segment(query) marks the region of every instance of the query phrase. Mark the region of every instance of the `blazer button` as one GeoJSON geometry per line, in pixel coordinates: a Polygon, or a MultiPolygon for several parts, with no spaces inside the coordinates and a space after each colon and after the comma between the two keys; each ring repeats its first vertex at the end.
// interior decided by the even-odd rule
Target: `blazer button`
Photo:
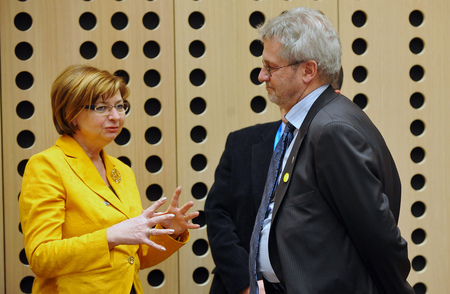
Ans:
{"type": "Polygon", "coordinates": [[[107,207],[108,206],[111,204],[107,201],[104,201],[104,203],[107,207]]]}
{"type": "Polygon", "coordinates": [[[129,255],[128,260],[129,264],[134,264],[134,257],[130,256],[129,255]]]}

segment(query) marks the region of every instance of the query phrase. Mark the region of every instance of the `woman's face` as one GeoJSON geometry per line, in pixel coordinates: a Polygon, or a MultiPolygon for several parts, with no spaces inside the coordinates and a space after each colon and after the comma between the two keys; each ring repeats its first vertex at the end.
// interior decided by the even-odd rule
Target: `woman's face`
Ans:
{"type": "Polygon", "coordinates": [[[117,94],[104,100],[101,97],[96,100],[93,105],[98,106],[107,106],[107,110],[103,113],[99,113],[93,110],[85,109],[82,112],[73,122],[78,128],[73,137],[82,145],[87,146],[92,149],[98,148],[101,149],[115,139],[121,131],[125,121],[125,112],[118,112],[115,107],[110,107],[123,103],[123,100],[120,91],[117,94]]]}

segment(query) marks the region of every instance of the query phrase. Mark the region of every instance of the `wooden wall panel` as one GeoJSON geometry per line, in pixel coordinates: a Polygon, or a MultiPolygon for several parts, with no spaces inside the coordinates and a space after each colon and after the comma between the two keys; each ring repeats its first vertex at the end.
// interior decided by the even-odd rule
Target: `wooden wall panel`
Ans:
{"type": "MultiPolygon", "coordinates": [[[[248,0],[206,1],[195,1],[175,0],[176,79],[178,179],[180,185],[191,191],[191,196],[184,192],[183,197],[192,197],[184,200],[194,200],[196,208],[202,212],[206,195],[202,193],[194,194],[199,186],[204,188],[201,192],[209,190],[213,182],[214,171],[222,153],[228,133],[246,126],[280,119],[278,108],[268,101],[265,86],[256,82],[261,65],[261,56],[250,49],[252,42],[258,38],[258,33],[255,27],[259,20],[263,20],[273,17],[290,8],[305,5],[320,9],[337,25],[337,1],[252,1],[248,0]],[[199,115],[190,109],[192,103],[199,96],[204,100],[206,107],[199,115]],[[201,41],[205,48],[204,53],[199,56],[191,54],[189,48],[194,41],[201,41]],[[202,70],[206,78],[196,85],[196,80],[190,81],[190,74],[196,70],[202,70]],[[192,136],[199,127],[203,128],[206,135],[203,140],[196,142],[192,136]],[[266,106],[256,103],[260,96],[266,106]],[[253,109],[252,102],[259,106],[253,109]]],[[[199,230],[192,233],[192,245],[182,248],[180,254],[180,284],[194,293],[208,293],[212,277],[211,273],[214,267],[209,250],[202,250],[197,254],[193,248],[207,242],[206,226],[202,226],[199,230]]],[[[204,225],[204,215],[201,214],[199,222],[204,225]]]]}
{"type": "MultiPolygon", "coordinates": [[[[4,230],[0,232],[4,242],[5,259],[0,262],[6,273],[0,278],[5,280],[6,293],[26,293],[33,275],[23,258],[23,242],[19,227],[18,198],[24,164],[30,156],[52,145],[58,136],[52,124],[49,96],[51,84],[59,72],[72,63],[87,63],[115,72],[126,73],[129,78],[131,108],[125,126],[131,137],[121,136],[119,142],[107,147],[109,153],[130,162],[136,175],[144,207],[163,195],[170,197],[176,186],[183,186],[182,203],[192,199],[202,214],[196,221],[202,225],[201,229],[192,232],[192,240],[176,254],[159,266],[140,272],[146,293],[208,293],[214,266],[208,246],[203,211],[204,201],[213,182],[213,175],[229,132],[252,124],[280,119],[277,107],[268,102],[265,87],[254,80],[261,66],[261,59],[252,43],[258,36],[254,24],[296,6],[308,6],[319,9],[329,17],[340,33],[343,50],[344,84],[342,92],[362,106],[382,132],[395,158],[403,182],[403,192],[400,228],[409,245],[410,258],[414,267],[409,278],[417,293],[450,293],[450,283],[447,278],[450,266],[449,229],[450,206],[446,196],[450,190],[449,178],[448,131],[450,124],[445,112],[450,106],[445,94],[449,87],[444,75],[449,45],[446,41],[450,4],[445,0],[401,0],[397,1],[339,0],[239,0],[81,1],[68,0],[30,1],[0,0],[1,71],[3,200],[4,230]],[[85,42],[95,43],[97,50],[96,56],[86,59],[80,53],[80,46],[85,42]],[[118,40],[127,43],[129,52],[122,58],[116,58],[111,49],[118,40]],[[34,48],[31,56],[22,60],[15,51],[24,41],[34,48]],[[95,16],[95,27],[83,30],[79,20],[87,12],[95,16]],[[410,71],[416,64],[420,66],[413,76],[420,75],[420,67],[424,69],[424,76],[417,81],[411,80],[410,71]],[[367,77],[361,81],[354,80],[361,78],[363,68],[367,70],[367,77]],[[21,106],[28,101],[35,107],[30,115],[30,106],[21,106]],[[21,72],[31,73],[33,80],[29,86],[27,75],[21,72]],[[20,13],[27,13],[32,19],[29,28],[26,15],[20,13]],[[161,138],[153,131],[152,126],[161,131],[161,138]],[[413,43],[413,53],[409,43],[416,38],[421,39],[413,43]],[[195,98],[203,98],[204,107],[195,98]],[[126,14],[125,20],[115,13],[126,14]],[[24,88],[20,90],[15,77],[24,88]],[[367,17],[361,26],[361,16],[367,17]],[[420,51],[420,40],[425,44],[420,51]],[[163,164],[158,168],[158,157],[163,164]],[[113,24],[125,27],[116,29],[113,24]]],[[[88,26],[93,22],[80,21],[88,26]]]]}
{"type": "MultiPolygon", "coordinates": [[[[173,3],[169,1],[136,1],[131,5],[124,1],[93,1],[52,0],[44,2],[34,1],[1,1],[1,29],[2,105],[4,140],[2,154],[9,154],[3,164],[5,185],[4,189],[5,217],[6,285],[8,293],[29,292],[33,275],[23,256],[23,240],[19,228],[18,196],[20,192],[21,178],[20,171],[30,156],[53,145],[58,135],[52,123],[49,94],[52,82],[63,69],[72,64],[88,64],[114,72],[126,73],[129,79],[131,107],[125,125],[131,137],[121,136],[119,144],[113,143],[106,148],[110,154],[131,163],[137,179],[144,207],[164,195],[171,196],[177,185],[176,175],[175,112],[173,14],[173,3]],[[33,47],[32,54],[25,60],[21,60],[15,51],[23,41],[33,47]],[[21,90],[16,83],[16,77],[25,84],[28,80],[20,77],[20,72],[28,72],[33,78],[31,86],[21,90]],[[128,45],[128,51],[111,49],[118,40],[128,45]],[[84,42],[93,42],[97,50],[80,50],[84,42]],[[16,139],[25,130],[30,131],[34,137],[25,134],[21,148],[16,139]],[[147,130],[152,127],[158,128],[162,135],[160,139],[147,130]],[[152,41],[159,45],[159,51],[152,47],[147,50],[145,44],[152,41]],[[32,110],[31,117],[21,118],[16,112],[16,107],[23,115],[32,110]],[[30,102],[35,108],[19,106],[26,101],[30,102]],[[90,13],[94,20],[85,20],[86,13],[90,13]],[[93,28],[83,29],[82,24],[88,26],[93,23],[93,28]],[[160,109],[151,101],[160,102],[160,109]],[[162,167],[158,166],[158,158],[162,163],[162,167]],[[148,160],[152,155],[156,160],[148,160]]],[[[178,291],[178,253],[156,267],[140,272],[144,290],[156,293],[173,293],[178,291]]]]}
{"type": "MultiPolygon", "coordinates": [[[[5,245],[4,222],[5,218],[4,217],[4,207],[3,202],[4,201],[0,201],[0,268],[2,273],[5,273],[6,269],[5,264],[5,250],[4,243],[5,245]]],[[[5,275],[1,273],[0,278],[0,291],[1,291],[5,292],[5,275]]],[[[0,195],[2,200],[3,200],[3,181],[4,180],[0,181],[0,195]]],[[[2,138],[1,134],[1,127],[2,123],[1,116],[2,118],[1,111],[0,112],[0,138],[2,138]]],[[[0,166],[3,166],[3,157],[4,156],[0,157],[0,166]]],[[[3,169],[0,169],[0,178],[3,179],[3,169]]],[[[1,92],[1,81],[0,83],[0,94],[1,92]]],[[[2,144],[2,139],[0,139],[0,144],[2,144]]],[[[1,80],[1,72],[0,74],[0,82],[1,80]]],[[[1,104],[1,98],[0,100],[0,106],[1,104]]]]}
{"type": "MultiPolygon", "coordinates": [[[[445,66],[449,63],[447,32],[450,5],[448,1],[421,1],[404,0],[400,1],[339,1],[339,26],[344,55],[343,64],[345,74],[343,92],[349,98],[361,101],[361,93],[367,97],[368,102],[364,109],[381,131],[391,149],[402,180],[402,201],[399,225],[403,236],[408,242],[409,256],[413,266],[408,280],[414,287],[416,293],[448,293],[450,289],[448,278],[450,265],[449,254],[449,201],[447,196],[449,192],[448,180],[449,176],[448,135],[449,119],[445,117],[450,105],[446,95],[450,87],[444,78],[445,66]],[[358,72],[357,68],[363,66],[367,71],[367,78],[359,82],[354,79],[353,74],[358,72]],[[367,49],[363,50],[361,39],[367,43],[367,49]]],[[[356,74],[358,80],[362,75],[356,74]]]]}

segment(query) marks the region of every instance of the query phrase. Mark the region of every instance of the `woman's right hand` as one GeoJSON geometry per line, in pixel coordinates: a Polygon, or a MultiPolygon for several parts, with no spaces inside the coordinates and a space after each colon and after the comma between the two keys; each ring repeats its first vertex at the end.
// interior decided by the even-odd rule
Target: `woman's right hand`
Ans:
{"type": "Polygon", "coordinates": [[[166,198],[164,197],[157,201],[148,208],[143,211],[141,215],[121,222],[108,228],[107,231],[107,239],[110,250],[119,245],[128,245],[145,244],[161,251],[167,250],[162,246],[157,244],[150,239],[150,235],[169,235],[174,233],[174,230],[170,229],[153,229],[154,225],[173,218],[174,214],[166,214],[156,213],[156,210],[165,203],[166,198]]]}

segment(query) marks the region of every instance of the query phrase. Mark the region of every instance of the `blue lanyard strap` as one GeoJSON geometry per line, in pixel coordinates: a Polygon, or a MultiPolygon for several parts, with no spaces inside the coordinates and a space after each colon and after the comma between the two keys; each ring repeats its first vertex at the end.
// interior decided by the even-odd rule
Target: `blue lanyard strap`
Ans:
{"type": "Polygon", "coordinates": [[[273,150],[274,148],[274,151],[277,144],[280,139],[282,134],[283,122],[281,122],[276,134],[274,142],[273,150]]]}

